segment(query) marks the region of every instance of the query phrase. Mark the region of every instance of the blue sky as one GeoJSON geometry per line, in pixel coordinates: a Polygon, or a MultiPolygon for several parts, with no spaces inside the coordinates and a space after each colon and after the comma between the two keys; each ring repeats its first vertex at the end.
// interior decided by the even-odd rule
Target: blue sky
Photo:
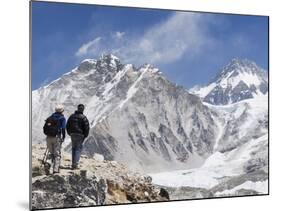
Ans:
{"type": "Polygon", "coordinates": [[[102,53],[112,53],[119,57],[123,63],[132,63],[138,66],[144,63],[150,63],[159,68],[170,80],[187,88],[208,83],[217,73],[226,64],[233,58],[246,58],[254,61],[264,69],[268,69],[268,18],[259,16],[246,16],[204,13],[180,12],[165,10],[159,10],[113,7],[107,7],[92,5],[32,2],[32,90],[36,89],[54,80],[75,67],[85,58],[99,58],[102,53]]]}

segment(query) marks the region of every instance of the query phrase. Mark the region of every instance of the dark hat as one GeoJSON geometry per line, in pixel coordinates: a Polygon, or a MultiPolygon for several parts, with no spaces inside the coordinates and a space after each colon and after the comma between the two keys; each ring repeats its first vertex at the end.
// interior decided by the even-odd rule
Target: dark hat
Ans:
{"type": "Polygon", "coordinates": [[[77,111],[83,112],[85,108],[85,107],[83,104],[79,104],[77,108],[79,110],[77,111]]]}

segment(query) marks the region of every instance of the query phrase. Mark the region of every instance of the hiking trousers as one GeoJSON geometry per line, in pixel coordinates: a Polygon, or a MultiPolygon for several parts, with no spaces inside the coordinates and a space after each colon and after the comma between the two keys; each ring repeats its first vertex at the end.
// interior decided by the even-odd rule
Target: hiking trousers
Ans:
{"type": "Polygon", "coordinates": [[[49,151],[49,155],[48,160],[50,160],[46,162],[51,163],[53,162],[53,172],[59,172],[60,163],[61,157],[61,142],[60,138],[56,137],[47,137],[46,139],[47,143],[47,147],[49,151]]]}
{"type": "Polygon", "coordinates": [[[72,148],[72,166],[77,167],[79,163],[80,158],[83,147],[84,135],[80,134],[71,134],[72,148]]]}

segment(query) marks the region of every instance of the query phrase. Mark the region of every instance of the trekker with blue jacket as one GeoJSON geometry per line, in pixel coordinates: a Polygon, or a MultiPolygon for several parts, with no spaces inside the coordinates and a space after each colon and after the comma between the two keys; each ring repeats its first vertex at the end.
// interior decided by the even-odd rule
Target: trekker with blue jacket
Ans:
{"type": "Polygon", "coordinates": [[[47,136],[46,140],[49,153],[48,161],[45,164],[45,170],[48,175],[49,173],[51,163],[53,163],[53,173],[59,173],[60,164],[61,156],[61,143],[64,141],[65,137],[66,120],[63,114],[64,108],[62,105],[58,105],[55,109],[55,113],[54,113],[49,117],[47,119],[44,126],[44,132],[47,136]]]}
{"type": "Polygon", "coordinates": [[[66,127],[68,135],[72,136],[71,137],[72,147],[72,169],[76,169],[80,168],[78,166],[83,146],[83,143],[86,137],[88,136],[89,132],[89,122],[86,116],[83,114],[85,106],[83,104],[79,104],[75,113],[71,115],[67,121],[66,127]]]}

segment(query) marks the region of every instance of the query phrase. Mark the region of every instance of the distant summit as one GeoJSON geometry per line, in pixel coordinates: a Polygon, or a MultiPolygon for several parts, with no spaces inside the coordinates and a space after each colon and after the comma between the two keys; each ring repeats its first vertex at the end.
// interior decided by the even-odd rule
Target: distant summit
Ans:
{"type": "Polygon", "coordinates": [[[231,62],[224,67],[222,69],[212,82],[210,82],[207,86],[203,87],[196,87],[190,90],[193,93],[201,97],[205,102],[216,105],[224,105],[234,103],[243,100],[253,98],[259,95],[263,95],[267,94],[268,90],[268,79],[267,72],[261,68],[257,66],[255,62],[245,59],[240,60],[235,58],[231,60],[231,62]]]}

